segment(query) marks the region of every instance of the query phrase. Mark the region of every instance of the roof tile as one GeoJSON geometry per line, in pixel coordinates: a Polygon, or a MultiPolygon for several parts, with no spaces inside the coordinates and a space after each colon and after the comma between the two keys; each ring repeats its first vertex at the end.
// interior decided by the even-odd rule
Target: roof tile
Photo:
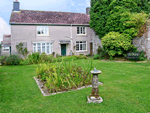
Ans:
{"type": "Polygon", "coordinates": [[[89,24],[90,18],[90,16],[86,14],[80,13],[63,12],[59,12],[47,11],[41,11],[25,10],[20,10],[20,12],[12,12],[10,20],[10,23],[41,23],[58,24],[89,24]]]}

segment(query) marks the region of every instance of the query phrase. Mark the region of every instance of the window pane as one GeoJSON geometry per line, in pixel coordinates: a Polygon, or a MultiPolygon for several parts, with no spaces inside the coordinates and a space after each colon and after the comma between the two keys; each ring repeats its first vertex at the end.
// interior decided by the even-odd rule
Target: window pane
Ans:
{"type": "Polygon", "coordinates": [[[42,52],[45,52],[45,43],[42,43],[42,52]]]}
{"type": "Polygon", "coordinates": [[[83,27],[83,34],[85,34],[85,27],[83,27]]]}
{"type": "Polygon", "coordinates": [[[49,50],[50,46],[47,46],[47,52],[49,55],[50,51],[49,50]]]}
{"type": "Polygon", "coordinates": [[[36,47],[34,47],[33,50],[34,53],[36,53],[36,47]]]}
{"type": "Polygon", "coordinates": [[[86,43],[86,41],[83,41],[83,43],[86,43]]]}
{"type": "Polygon", "coordinates": [[[76,43],[79,43],[79,41],[76,41],[76,43]]]}
{"type": "Polygon", "coordinates": [[[36,46],[36,43],[34,43],[33,46],[36,46]]]}
{"type": "Polygon", "coordinates": [[[77,27],[77,34],[79,34],[79,27],[77,27]]]}
{"type": "Polygon", "coordinates": [[[79,42],[82,43],[82,41],[79,42]]]}
{"type": "Polygon", "coordinates": [[[86,50],[86,44],[83,44],[83,50],[86,50]]]}
{"type": "Polygon", "coordinates": [[[48,34],[48,27],[45,27],[45,34],[48,34]]]}
{"type": "Polygon", "coordinates": [[[41,53],[41,43],[37,43],[38,48],[38,52],[41,53]]]}
{"type": "Polygon", "coordinates": [[[82,34],[82,26],[81,28],[80,31],[81,29],[80,34],[82,34]]]}
{"type": "Polygon", "coordinates": [[[52,54],[52,43],[50,49],[50,54],[52,54]]]}
{"type": "Polygon", "coordinates": [[[76,44],[76,50],[79,51],[79,44],[76,44]]]}

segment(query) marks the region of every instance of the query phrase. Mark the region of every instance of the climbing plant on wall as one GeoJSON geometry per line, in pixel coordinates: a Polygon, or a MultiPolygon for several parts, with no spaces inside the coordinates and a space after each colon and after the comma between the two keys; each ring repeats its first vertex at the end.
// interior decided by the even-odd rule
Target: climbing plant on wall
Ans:
{"type": "Polygon", "coordinates": [[[90,20],[90,27],[94,29],[99,37],[101,38],[111,31],[115,31],[116,32],[129,34],[132,37],[138,35],[139,30],[139,26],[144,25],[146,21],[145,21],[147,16],[146,13],[149,13],[150,9],[150,4],[149,0],[91,0],[90,20]],[[131,33],[128,32],[132,31],[131,32],[131,33]],[[139,23],[136,23],[137,22],[139,23]]]}
{"type": "Polygon", "coordinates": [[[25,58],[29,52],[28,51],[26,47],[24,49],[23,45],[24,44],[20,42],[17,46],[16,44],[16,48],[19,54],[23,55],[25,58]]]}
{"type": "Polygon", "coordinates": [[[94,29],[95,30],[97,35],[99,35],[99,38],[102,39],[102,44],[104,48],[105,52],[106,50],[110,56],[115,56],[116,54],[121,55],[125,52],[132,48],[131,43],[134,37],[141,36],[146,32],[146,22],[148,18],[148,14],[150,11],[150,1],[148,0],[91,0],[90,20],[90,27],[94,29]]]}

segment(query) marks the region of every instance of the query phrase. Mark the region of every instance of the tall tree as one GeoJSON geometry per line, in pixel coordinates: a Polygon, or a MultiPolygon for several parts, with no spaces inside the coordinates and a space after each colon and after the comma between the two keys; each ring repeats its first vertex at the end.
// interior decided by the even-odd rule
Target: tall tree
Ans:
{"type": "MultiPolygon", "coordinates": [[[[101,38],[110,32],[113,31],[121,33],[129,34],[131,38],[139,34],[137,33],[140,25],[137,25],[137,23],[132,22],[135,21],[134,16],[139,17],[137,16],[141,16],[143,17],[142,19],[144,20],[146,16],[142,13],[149,13],[150,11],[150,4],[149,0],[91,0],[90,21],[90,27],[94,29],[99,37],[101,38]],[[141,14],[136,14],[139,13],[141,14]]],[[[136,18],[138,23],[138,21],[140,17],[138,18],[136,18]]],[[[143,22],[142,22],[141,25],[145,23],[143,22]]]]}

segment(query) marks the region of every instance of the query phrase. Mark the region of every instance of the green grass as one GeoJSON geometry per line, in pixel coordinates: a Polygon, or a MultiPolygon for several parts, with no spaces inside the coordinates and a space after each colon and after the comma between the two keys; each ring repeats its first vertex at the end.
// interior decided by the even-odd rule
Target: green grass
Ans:
{"type": "MultiPolygon", "coordinates": [[[[150,112],[150,66],[143,63],[122,63],[101,61],[97,60],[93,60],[93,66],[102,71],[102,74],[99,75],[99,81],[104,82],[103,86],[99,86],[99,90],[100,94],[104,101],[100,104],[92,104],[94,103],[89,104],[85,103],[87,102],[86,97],[91,93],[91,88],[86,88],[81,90],[68,92],[60,94],[44,97],[41,93],[33,77],[36,76],[36,65],[16,66],[6,66],[0,67],[0,113],[19,113],[17,112],[26,113],[37,113],[37,112],[41,113],[45,112],[46,113],[50,112],[57,113],[61,113],[65,112],[72,113],[76,113],[80,112],[85,113],[125,113],[145,113],[150,112]]],[[[87,65],[87,60],[77,60],[73,62],[82,65],[87,65]]]]}

